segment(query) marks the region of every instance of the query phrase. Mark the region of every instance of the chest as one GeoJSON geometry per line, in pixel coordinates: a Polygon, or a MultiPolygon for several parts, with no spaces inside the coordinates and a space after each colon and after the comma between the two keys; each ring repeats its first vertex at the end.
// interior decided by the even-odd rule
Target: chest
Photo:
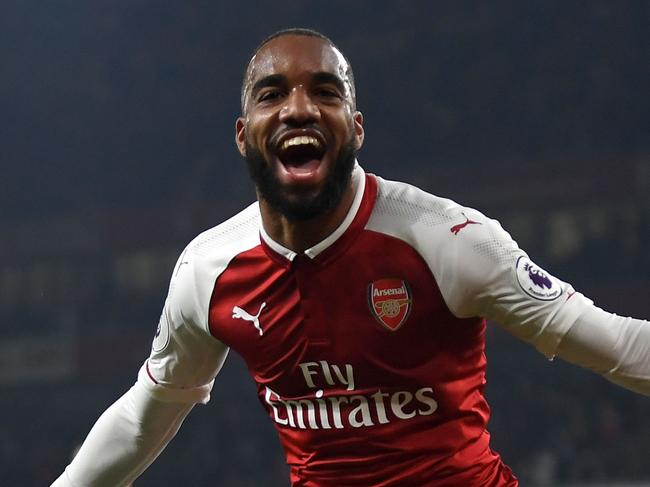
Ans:
{"type": "Polygon", "coordinates": [[[306,389],[348,389],[407,386],[410,381],[413,385],[440,380],[459,371],[468,353],[482,353],[483,328],[476,323],[456,319],[447,309],[431,271],[419,255],[410,246],[393,238],[368,232],[361,235],[354,245],[334,259],[322,261],[299,257],[291,263],[271,259],[262,248],[258,247],[236,257],[216,282],[209,312],[211,333],[242,356],[259,386],[266,385],[287,396],[299,397],[306,389]]]}

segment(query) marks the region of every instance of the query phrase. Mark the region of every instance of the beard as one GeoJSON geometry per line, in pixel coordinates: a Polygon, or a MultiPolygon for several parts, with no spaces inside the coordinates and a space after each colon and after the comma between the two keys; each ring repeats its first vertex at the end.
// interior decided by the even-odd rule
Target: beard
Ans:
{"type": "Polygon", "coordinates": [[[353,136],[341,148],[335,160],[332,168],[326,177],[323,187],[316,194],[312,189],[303,191],[297,190],[293,191],[284,187],[271,169],[270,165],[261,152],[246,141],[246,159],[248,170],[252,179],[255,184],[260,197],[266,201],[270,207],[292,221],[304,221],[320,216],[334,209],[341,201],[344,193],[350,181],[356,158],[357,151],[354,145],[353,136]]]}

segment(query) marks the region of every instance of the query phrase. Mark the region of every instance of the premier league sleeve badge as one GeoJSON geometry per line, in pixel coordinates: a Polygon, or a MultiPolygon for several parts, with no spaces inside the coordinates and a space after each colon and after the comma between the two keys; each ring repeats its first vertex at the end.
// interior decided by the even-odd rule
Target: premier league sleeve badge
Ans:
{"type": "Polygon", "coordinates": [[[516,273],[518,282],[522,290],[528,295],[536,299],[543,301],[551,301],[556,299],[562,294],[563,290],[560,281],[542,269],[525,256],[521,256],[517,261],[516,266],[516,273]]]}

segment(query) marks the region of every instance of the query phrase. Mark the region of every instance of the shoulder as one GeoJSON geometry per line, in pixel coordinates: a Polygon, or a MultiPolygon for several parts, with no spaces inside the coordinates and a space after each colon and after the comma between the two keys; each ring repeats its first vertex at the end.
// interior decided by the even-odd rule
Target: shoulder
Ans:
{"type": "Polygon", "coordinates": [[[250,246],[259,243],[260,216],[258,203],[256,202],[222,223],[199,234],[188,244],[184,251],[188,256],[196,260],[216,258],[245,250],[250,246]]]}
{"type": "Polygon", "coordinates": [[[402,217],[411,220],[416,219],[425,220],[433,224],[438,224],[450,221],[456,209],[461,207],[452,200],[436,196],[408,183],[388,180],[375,176],[377,181],[377,201],[376,210],[379,216],[390,215],[402,217]]]}
{"type": "Polygon", "coordinates": [[[185,321],[193,321],[202,328],[207,327],[207,315],[210,299],[216,280],[238,254],[260,245],[259,229],[261,224],[258,204],[254,203],[229,219],[218,225],[201,233],[186,246],[173,269],[166,306],[173,310],[185,321]]]}
{"type": "Polygon", "coordinates": [[[449,246],[454,247],[461,243],[465,245],[479,244],[488,240],[510,239],[509,235],[505,234],[499,222],[486,216],[476,209],[462,205],[450,199],[434,195],[410,184],[377,178],[378,191],[376,204],[367,227],[368,229],[389,234],[406,241],[417,248],[425,239],[427,248],[434,242],[439,248],[449,246]]]}
{"type": "Polygon", "coordinates": [[[376,205],[366,229],[393,236],[407,243],[420,255],[431,271],[450,309],[457,315],[472,316],[476,309],[472,302],[496,276],[511,269],[519,256],[523,254],[514,240],[501,226],[499,222],[486,216],[478,210],[459,204],[452,200],[435,196],[409,184],[378,179],[378,192],[376,205]]]}

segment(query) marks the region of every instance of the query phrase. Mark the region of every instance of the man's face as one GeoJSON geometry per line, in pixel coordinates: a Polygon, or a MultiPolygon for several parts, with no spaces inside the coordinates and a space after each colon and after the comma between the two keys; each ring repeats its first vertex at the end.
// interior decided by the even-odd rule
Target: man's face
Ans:
{"type": "Polygon", "coordinates": [[[333,209],[340,201],[345,190],[348,186],[355,156],[363,141],[362,115],[354,109],[347,69],[348,65],[342,55],[325,41],[317,37],[286,35],[271,40],[257,54],[253,60],[245,88],[244,115],[236,122],[236,140],[239,150],[245,158],[261,199],[265,200],[271,208],[294,220],[313,218],[333,209]]]}

